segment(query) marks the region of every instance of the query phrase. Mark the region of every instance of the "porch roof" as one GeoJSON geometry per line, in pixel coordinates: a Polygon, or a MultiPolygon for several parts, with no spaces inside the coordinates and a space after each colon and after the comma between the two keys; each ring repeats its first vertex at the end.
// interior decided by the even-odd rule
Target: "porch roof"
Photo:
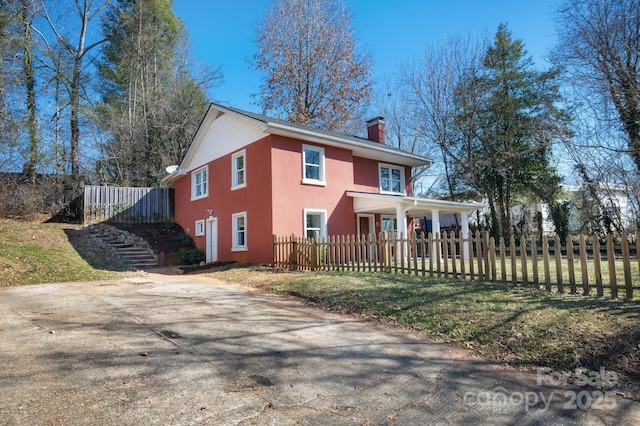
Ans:
{"type": "Polygon", "coordinates": [[[347,191],[346,195],[353,198],[354,208],[354,213],[361,213],[384,214],[395,215],[398,207],[407,212],[408,216],[415,217],[430,216],[433,211],[438,211],[440,214],[445,213],[468,213],[485,207],[484,203],[470,202],[458,202],[426,198],[402,196],[403,195],[392,195],[347,191]]]}

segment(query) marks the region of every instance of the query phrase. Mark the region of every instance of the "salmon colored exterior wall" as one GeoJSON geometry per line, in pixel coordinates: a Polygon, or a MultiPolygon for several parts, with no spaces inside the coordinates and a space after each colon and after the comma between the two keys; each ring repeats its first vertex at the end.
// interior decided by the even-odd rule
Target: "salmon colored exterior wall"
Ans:
{"type": "Polygon", "coordinates": [[[236,261],[242,263],[257,263],[270,261],[272,256],[271,209],[271,191],[270,180],[271,168],[269,138],[266,137],[245,147],[245,166],[247,187],[231,190],[231,157],[235,152],[208,163],[208,175],[209,193],[208,197],[191,202],[191,172],[175,182],[176,203],[175,214],[176,220],[194,240],[197,247],[206,250],[206,236],[195,237],[195,221],[208,218],[207,209],[213,209],[213,217],[218,218],[218,261],[236,261]],[[232,214],[247,211],[246,234],[247,251],[232,251],[232,214]],[[268,240],[268,244],[262,242],[268,240]]]}
{"type": "MultiPolygon", "coordinates": [[[[379,193],[379,166],[380,162],[376,160],[366,159],[358,157],[353,157],[354,170],[353,185],[352,191],[374,193],[379,193]]],[[[412,189],[411,175],[412,171],[411,167],[404,167],[405,179],[405,191],[408,196],[413,196],[412,189]]],[[[392,163],[384,163],[388,165],[392,163]]]]}
{"type": "Polygon", "coordinates": [[[352,199],[346,196],[345,192],[353,189],[353,180],[354,172],[353,157],[350,151],[332,147],[324,146],[325,154],[325,176],[326,186],[319,186],[307,184],[302,184],[302,141],[273,135],[272,139],[273,201],[273,233],[282,236],[295,234],[303,237],[304,229],[304,209],[327,210],[327,234],[332,235],[351,234],[355,232],[356,226],[352,199]]]}
{"type": "MultiPolygon", "coordinates": [[[[351,150],[319,145],[325,150],[325,186],[302,184],[302,144],[316,145],[295,139],[274,135],[270,135],[245,147],[246,153],[246,187],[231,191],[231,157],[235,152],[208,163],[208,176],[209,194],[207,198],[191,201],[191,172],[175,182],[175,219],[194,240],[198,248],[206,250],[206,236],[195,237],[195,221],[208,219],[208,208],[218,220],[218,260],[257,264],[272,261],[273,236],[304,235],[304,209],[327,210],[327,235],[355,234],[357,230],[357,217],[353,210],[353,199],[345,195],[347,191],[379,193],[378,161],[353,156],[351,150]],[[247,211],[246,232],[247,251],[232,251],[232,214],[247,211]]],[[[405,167],[406,193],[411,196],[411,167],[405,167]]],[[[376,232],[379,232],[380,216],[375,216],[376,232]]]]}

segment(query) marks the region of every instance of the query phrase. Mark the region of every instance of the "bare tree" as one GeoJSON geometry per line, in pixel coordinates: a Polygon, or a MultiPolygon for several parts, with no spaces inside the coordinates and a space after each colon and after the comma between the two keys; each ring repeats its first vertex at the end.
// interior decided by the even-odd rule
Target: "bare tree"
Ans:
{"type": "MultiPolygon", "coordinates": [[[[453,37],[442,43],[430,46],[424,50],[422,57],[408,64],[401,66],[399,72],[399,90],[405,93],[403,116],[413,123],[412,137],[421,141],[422,152],[417,153],[426,156],[438,156],[441,160],[438,165],[436,180],[442,184],[447,194],[453,199],[463,189],[459,182],[454,182],[451,165],[458,158],[449,151],[452,135],[456,132],[455,113],[456,107],[455,98],[466,93],[458,91],[464,81],[469,79],[471,70],[475,69],[485,48],[485,42],[472,40],[468,37],[453,37]]],[[[472,96],[473,92],[467,92],[466,96],[472,96]]]]}
{"type": "Polygon", "coordinates": [[[367,55],[359,53],[349,13],[342,0],[274,0],[264,19],[259,23],[257,41],[258,52],[254,58],[254,68],[265,73],[265,80],[260,91],[260,104],[265,112],[273,111],[292,122],[332,130],[343,130],[349,121],[355,118],[353,114],[361,105],[369,103],[372,94],[371,71],[371,60],[367,55]]]}
{"type": "MultiPolygon", "coordinates": [[[[581,102],[585,107],[581,112],[603,125],[615,133],[621,129],[625,135],[627,140],[627,147],[616,146],[611,134],[597,137],[596,141],[591,143],[592,148],[613,150],[618,156],[622,147],[622,153],[628,154],[635,165],[636,172],[640,170],[640,0],[566,0],[558,10],[558,28],[559,42],[553,59],[567,70],[568,80],[579,93],[581,102]]],[[[578,143],[586,144],[588,140],[583,140],[578,143]]],[[[592,122],[588,126],[595,126],[592,122]]]]}
{"type": "Polygon", "coordinates": [[[105,8],[109,4],[109,0],[73,0],[66,14],[60,10],[59,4],[55,16],[49,12],[54,9],[49,1],[41,0],[42,13],[56,42],[49,42],[43,30],[39,32],[51,57],[58,57],[59,51],[55,45],[60,46],[65,55],[64,60],[58,63],[54,61],[51,65],[56,74],[57,78],[60,78],[68,92],[70,113],[69,117],[70,133],[70,141],[71,173],[72,179],[77,185],[80,181],[80,131],[81,99],[83,95],[83,85],[88,69],[88,65],[95,60],[94,50],[104,42],[105,38],[88,39],[92,23],[98,20],[105,8]],[[66,65],[67,60],[69,65],[69,70],[58,68],[66,65]]]}

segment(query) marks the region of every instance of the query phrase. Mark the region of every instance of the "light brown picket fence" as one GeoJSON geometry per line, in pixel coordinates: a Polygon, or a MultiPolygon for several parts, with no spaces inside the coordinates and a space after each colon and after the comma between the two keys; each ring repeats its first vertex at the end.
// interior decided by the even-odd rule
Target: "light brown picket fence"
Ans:
{"type": "Polygon", "coordinates": [[[500,239],[496,242],[487,232],[477,232],[466,239],[452,233],[412,235],[408,237],[383,232],[379,235],[343,236],[315,239],[296,237],[273,237],[273,266],[295,270],[328,270],[401,273],[433,277],[458,278],[464,280],[494,282],[535,288],[564,293],[604,296],[606,291],[611,298],[618,298],[621,291],[627,299],[633,298],[634,290],[640,290],[640,231],[630,237],[624,234],[617,238],[610,234],[602,241],[596,236],[568,237],[564,244],[556,237],[500,239]]]}

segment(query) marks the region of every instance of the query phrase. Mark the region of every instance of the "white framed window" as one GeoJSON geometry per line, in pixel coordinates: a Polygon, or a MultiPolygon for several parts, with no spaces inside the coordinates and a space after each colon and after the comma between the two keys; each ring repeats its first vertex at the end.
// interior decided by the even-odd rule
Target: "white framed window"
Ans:
{"type": "Polygon", "coordinates": [[[233,190],[242,188],[246,187],[246,150],[242,150],[232,155],[232,185],[231,189],[233,190]]]}
{"type": "Polygon", "coordinates": [[[195,223],[195,236],[204,236],[205,234],[205,220],[197,220],[195,223]]]}
{"type": "Polygon", "coordinates": [[[323,147],[303,144],[302,149],[302,173],[303,177],[302,182],[304,184],[321,185],[326,185],[325,174],[325,151],[323,147]]]}
{"type": "Polygon", "coordinates": [[[327,215],[326,210],[308,209],[303,209],[304,221],[304,233],[305,237],[310,238],[323,238],[327,236],[327,226],[326,219],[327,215]]]}
{"type": "Polygon", "coordinates": [[[381,163],[379,165],[380,193],[405,194],[405,184],[404,169],[405,168],[381,163]]]}
{"type": "Polygon", "coordinates": [[[243,212],[232,214],[232,251],[245,251],[248,249],[247,242],[247,211],[243,212]]]}
{"type": "Polygon", "coordinates": [[[386,232],[393,234],[397,233],[397,218],[394,216],[382,216],[381,219],[381,231],[386,232]]]}
{"type": "Polygon", "coordinates": [[[192,180],[192,193],[191,200],[194,200],[206,197],[208,196],[208,165],[203,167],[195,170],[191,172],[192,180]]]}

